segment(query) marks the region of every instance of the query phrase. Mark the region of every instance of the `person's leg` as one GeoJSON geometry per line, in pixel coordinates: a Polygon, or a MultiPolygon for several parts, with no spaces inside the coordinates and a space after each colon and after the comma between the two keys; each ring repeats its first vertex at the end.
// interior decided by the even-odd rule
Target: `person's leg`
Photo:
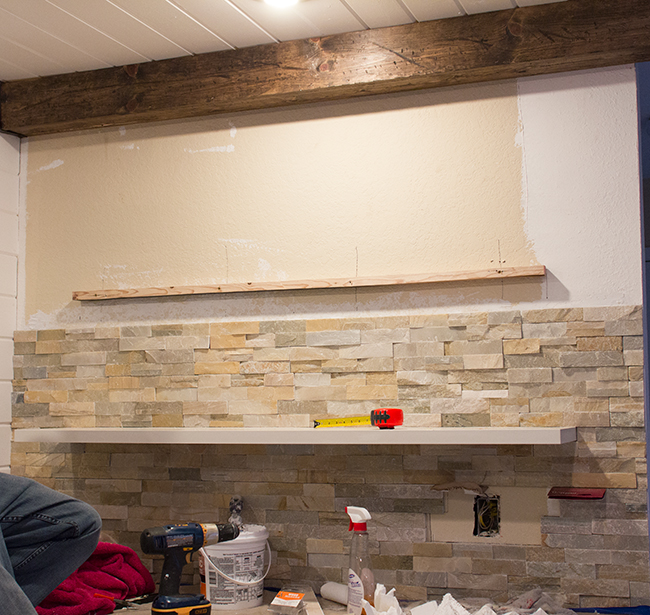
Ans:
{"type": "Polygon", "coordinates": [[[19,613],[26,615],[35,615],[36,612],[32,604],[15,580],[10,559],[5,546],[2,533],[0,530],[0,615],[14,615],[19,613]]]}
{"type": "Polygon", "coordinates": [[[7,570],[0,566],[0,595],[2,598],[0,604],[0,615],[36,615],[36,610],[30,601],[7,570]]]}
{"type": "Polygon", "coordinates": [[[101,520],[98,514],[91,506],[47,488],[29,479],[4,474],[0,479],[0,509],[0,526],[15,579],[33,605],[37,605],[54,589],[89,557],[96,547],[101,529],[101,520]]]}

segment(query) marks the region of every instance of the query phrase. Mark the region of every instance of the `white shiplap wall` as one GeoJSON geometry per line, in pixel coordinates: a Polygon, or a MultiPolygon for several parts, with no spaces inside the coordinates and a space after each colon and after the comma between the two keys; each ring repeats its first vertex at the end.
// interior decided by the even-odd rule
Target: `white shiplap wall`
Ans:
{"type": "Polygon", "coordinates": [[[277,42],[383,27],[556,2],[560,0],[304,0],[291,7],[280,9],[255,0],[0,0],[0,81],[104,68],[277,42]]]}
{"type": "Polygon", "coordinates": [[[18,222],[19,196],[20,140],[16,137],[0,133],[0,471],[8,472],[10,464],[11,434],[11,398],[13,367],[13,334],[17,326],[17,276],[19,227],[18,222]]]}

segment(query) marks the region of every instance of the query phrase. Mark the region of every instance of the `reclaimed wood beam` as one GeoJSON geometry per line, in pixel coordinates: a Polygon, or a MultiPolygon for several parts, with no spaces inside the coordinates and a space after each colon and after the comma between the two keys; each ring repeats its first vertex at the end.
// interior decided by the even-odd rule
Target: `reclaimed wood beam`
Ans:
{"type": "Polygon", "coordinates": [[[28,136],[93,128],[186,118],[403,91],[446,86],[625,64],[650,60],[650,2],[646,0],[569,0],[562,2],[405,25],[191,56],[114,68],[6,82],[0,85],[0,130],[28,136]]]}
{"type": "Polygon", "coordinates": [[[112,299],[182,296],[204,294],[217,294],[268,291],[371,287],[470,281],[544,276],[547,272],[544,265],[534,265],[523,267],[516,267],[436,274],[414,274],[398,276],[379,276],[364,278],[340,278],[316,280],[300,280],[290,281],[229,283],[209,285],[157,287],[134,289],[122,289],[83,291],[75,291],[72,296],[73,300],[84,301],[94,301],[112,299]]]}

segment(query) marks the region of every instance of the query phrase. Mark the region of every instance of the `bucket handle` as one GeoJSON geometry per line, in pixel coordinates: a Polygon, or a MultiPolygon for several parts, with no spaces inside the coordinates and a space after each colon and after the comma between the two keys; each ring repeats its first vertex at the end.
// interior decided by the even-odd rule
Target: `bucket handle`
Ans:
{"type": "Polygon", "coordinates": [[[271,566],[272,553],[267,539],[266,544],[266,550],[268,553],[268,564],[266,570],[262,576],[252,581],[242,581],[231,577],[220,569],[211,559],[202,547],[199,552],[204,556],[204,561],[221,575],[226,579],[236,584],[244,586],[252,586],[257,584],[267,576],[271,566]]]}

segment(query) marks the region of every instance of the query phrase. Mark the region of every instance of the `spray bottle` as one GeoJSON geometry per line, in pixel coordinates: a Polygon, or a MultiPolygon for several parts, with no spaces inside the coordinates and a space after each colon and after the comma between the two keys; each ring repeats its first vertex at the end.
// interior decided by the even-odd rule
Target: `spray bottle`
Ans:
{"type": "Polygon", "coordinates": [[[374,604],[375,582],[371,566],[371,562],[368,545],[368,535],[366,523],[371,517],[368,511],[363,507],[346,507],[346,512],[350,518],[349,530],[354,532],[352,539],[348,580],[348,593],[347,614],[352,615],[362,615],[362,598],[372,605],[374,604]]]}

